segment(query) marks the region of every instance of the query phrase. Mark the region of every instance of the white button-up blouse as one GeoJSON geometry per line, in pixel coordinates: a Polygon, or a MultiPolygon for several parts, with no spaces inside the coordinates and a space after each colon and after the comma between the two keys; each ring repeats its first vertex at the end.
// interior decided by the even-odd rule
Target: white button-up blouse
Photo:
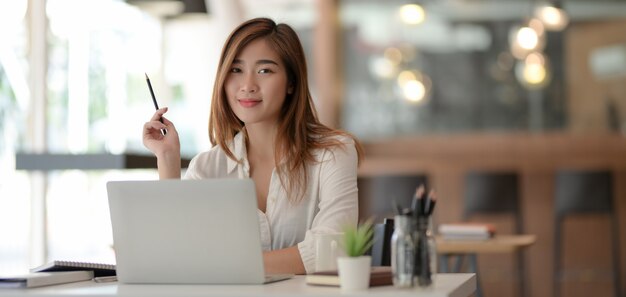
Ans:
{"type": "MultiPolygon", "coordinates": [[[[358,218],[358,209],[357,170],[358,158],[353,139],[340,136],[339,140],[346,145],[325,149],[321,149],[313,152],[316,162],[307,166],[308,180],[306,192],[302,200],[296,203],[291,202],[275,170],[272,173],[266,205],[266,212],[258,211],[262,250],[277,250],[297,245],[307,273],[314,272],[316,254],[314,234],[341,232],[346,225],[356,226],[358,218]]],[[[199,154],[192,159],[185,174],[184,179],[231,178],[249,178],[249,166],[243,133],[238,133],[229,147],[241,164],[229,158],[218,145],[210,150],[199,154]]]]}

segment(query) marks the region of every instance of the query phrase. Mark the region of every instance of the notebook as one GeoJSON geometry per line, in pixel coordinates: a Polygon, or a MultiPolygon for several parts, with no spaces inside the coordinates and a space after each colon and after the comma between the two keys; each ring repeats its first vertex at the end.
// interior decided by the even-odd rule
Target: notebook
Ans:
{"type": "Polygon", "coordinates": [[[116,275],[116,270],[115,265],[110,264],[98,263],[87,262],[67,261],[60,261],[56,260],[45,264],[31,269],[30,272],[43,272],[66,271],[75,271],[84,270],[93,271],[94,277],[111,276],[116,275]]]}
{"type": "Polygon", "coordinates": [[[224,284],[260,284],[289,278],[294,275],[281,275],[265,276],[264,271],[254,182],[250,179],[206,179],[202,180],[115,181],[107,182],[107,188],[116,258],[117,277],[119,282],[126,283],[224,284]]]}

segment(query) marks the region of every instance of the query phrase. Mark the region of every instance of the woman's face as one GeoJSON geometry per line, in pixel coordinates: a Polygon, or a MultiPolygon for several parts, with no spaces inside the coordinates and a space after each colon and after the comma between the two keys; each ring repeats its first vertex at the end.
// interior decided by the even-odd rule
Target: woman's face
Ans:
{"type": "Polygon", "coordinates": [[[265,39],[261,38],[253,41],[243,48],[231,65],[224,86],[229,105],[237,117],[247,125],[262,123],[275,124],[279,117],[280,111],[290,88],[285,67],[278,55],[268,45],[265,39]]]}

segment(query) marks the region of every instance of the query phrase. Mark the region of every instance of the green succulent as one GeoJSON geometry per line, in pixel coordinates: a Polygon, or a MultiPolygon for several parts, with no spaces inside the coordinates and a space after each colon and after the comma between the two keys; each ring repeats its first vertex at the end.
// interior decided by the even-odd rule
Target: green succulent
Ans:
{"type": "Polygon", "coordinates": [[[344,229],[344,248],[347,256],[352,257],[358,257],[363,255],[374,243],[373,238],[373,231],[372,220],[368,220],[363,223],[355,227],[351,226],[344,229]]]}

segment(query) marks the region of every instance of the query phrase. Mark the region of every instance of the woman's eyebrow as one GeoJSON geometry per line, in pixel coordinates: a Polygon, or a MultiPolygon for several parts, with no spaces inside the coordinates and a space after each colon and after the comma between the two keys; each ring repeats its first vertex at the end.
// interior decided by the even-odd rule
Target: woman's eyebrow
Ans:
{"type": "MultiPolygon", "coordinates": [[[[257,60],[255,64],[257,65],[268,64],[272,64],[278,66],[278,63],[270,59],[260,59],[262,60],[257,60]]],[[[245,64],[243,60],[241,59],[234,59],[233,62],[233,64],[245,64]]]]}
{"type": "Polygon", "coordinates": [[[268,59],[261,59],[256,62],[257,65],[264,64],[273,64],[277,66],[278,66],[278,63],[272,60],[268,59]]]}

